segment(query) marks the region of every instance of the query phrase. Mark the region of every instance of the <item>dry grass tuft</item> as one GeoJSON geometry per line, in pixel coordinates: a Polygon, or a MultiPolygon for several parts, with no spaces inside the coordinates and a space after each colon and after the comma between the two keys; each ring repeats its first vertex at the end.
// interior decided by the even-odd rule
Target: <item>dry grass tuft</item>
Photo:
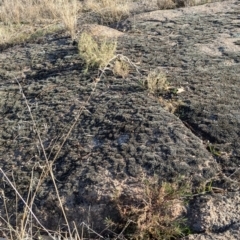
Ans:
{"type": "Polygon", "coordinates": [[[29,38],[29,35],[33,34],[37,31],[41,31],[41,29],[50,26],[52,30],[57,28],[52,28],[52,25],[59,25],[63,23],[65,27],[69,32],[72,38],[75,38],[76,31],[77,17],[78,12],[81,10],[81,4],[76,0],[3,0],[0,6],[0,16],[1,28],[0,43],[7,43],[17,41],[19,40],[22,41],[29,38]],[[10,30],[14,28],[14,31],[10,30]],[[15,36],[20,36],[19,38],[15,36]]]}
{"type": "Polygon", "coordinates": [[[12,38],[14,33],[11,28],[3,27],[5,26],[0,26],[0,44],[2,44],[10,42],[10,41],[12,38]]]}
{"type": "Polygon", "coordinates": [[[49,25],[38,28],[29,25],[27,29],[25,25],[11,25],[1,26],[0,24],[0,43],[1,45],[8,44],[15,44],[23,42],[27,40],[34,39],[34,38],[46,35],[46,34],[58,31],[62,29],[60,26],[53,24],[49,25]]]}
{"type": "Polygon", "coordinates": [[[78,12],[82,10],[82,5],[76,0],[69,0],[65,1],[61,0],[62,1],[58,1],[58,4],[53,4],[53,9],[52,13],[57,13],[57,17],[63,22],[66,28],[69,32],[73,40],[76,36],[77,21],[77,18],[78,12]]]}
{"type": "Polygon", "coordinates": [[[82,59],[85,61],[86,65],[86,70],[87,72],[89,67],[97,67],[101,69],[103,69],[109,62],[112,58],[114,58],[117,45],[117,42],[112,40],[104,39],[99,39],[99,42],[93,38],[90,34],[88,34],[85,32],[83,32],[80,37],[80,39],[78,45],[79,53],[82,59]]]}
{"type": "Polygon", "coordinates": [[[130,234],[133,239],[165,239],[173,239],[185,235],[189,230],[186,225],[186,222],[182,215],[185,213],[184,203],[181,197],[191,195],[191,189],[190,185],[188,185],[176,182],[177,183],[163,183],[160,187],[156,180],[152,179],[150,180],[145,180],[145,189],[144,194],[142,198],[142,202],[135,205],[125,204],[118,202],[118,207],[123,219],[130,220],[133,224],[130,234]]]}
{"type": "Polygon", "coordinates": [[[183,105],[183,102],[179,101],[181,100],[168,99],[164,99],[164,98],[160,96],[158,99],[161,106],[169,112],[171,113],[175,113],[179,107],[179,106],[183,105]]]}
{"type": "Polygon", "coordinates": [[[113,67],[113,71],[114,75],[122,77],[122,78],[126,78],[130,71],[130,67],[128,63],[128,62],[120,60],[116,60],[114,65],[113,67]]]}
{"type": "Polygon", "coordinates": [[[96,15],[100,17],[101,23],[107,24],[120,21],[123,17],[125,17],[129,15],[129,0],[86,0],[84,4],[84,7],[86,11],[94,12],[96,15]]]}
{"type": "Polygon", "coordinates": [[[168,84],[166,74],[162,71],[158,69],[156,69],[151,71],[150,71],[146,79],[144,79],[143,84],[146,86],[150,93],[155,94],[160,93],[160,92],[168,90],[168,84]]]}

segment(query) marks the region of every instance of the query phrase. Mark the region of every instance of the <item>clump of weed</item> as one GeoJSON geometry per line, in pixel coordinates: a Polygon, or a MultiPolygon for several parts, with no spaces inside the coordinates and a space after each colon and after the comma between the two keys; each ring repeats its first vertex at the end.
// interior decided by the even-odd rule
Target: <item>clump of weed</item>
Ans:
{"type": "Polygon", "coordinates": [[[214,145],[208,144],[207,149],[213,156],[217,157],[221,156],[221,153],[214,145]]]}
{"type": "Polygon", "coordinates": [[[143,84],[146,86],[150,93],[155,94],[161,93],[162,91],[166,91],[168,88],[168,84],[166,74],[162,71],[158,69],[157,69],[150,71],[146,79],[144,79],[143,84]]]}
{"type": "Polygon", "coordinates": [[[123,219],[132,222],[132,227],[129,233],[128,233],[131,238],[136,239],[165,239],[171,239],[183,236],[189,233],[190,231],[186,224],[186,220],[182,217],[185,211],[183,197],[191,195],[191,189],[190,185],[184,184],[179,182],[171,183],[163,183],[159,185],[156,180],[153,179],[149,180],[145,180],[144,185],[144,191],[141,202],[133,204],[122,204],[120,201],[118,204],[119,211],[123,219]]]}
{"type": "Polygon", "coordinates": [[[114,75],[121,76],[123,78],[124,78],[129,74],[130,68],[129,64],[125,61],[120,60],[116,60],[113,67],[113,71],[114,75]]]}
{"type": "Polygon", "coordinates": [[[82,59],[85,61],[86,65],[86,72],[88,71],[89,67],[97,67],[101,69],[105,67],[108,63],[115,55],[116,48],[117,46],[117,42],[115,41],[110,40],[106,39],[102,39],[98,41],[94,39],[91,35],[85,32],[84,31],[80,37],[78,45],[79,53],[82,59]]]}
{"type": "Polygon", "coordinates": [[[171,113],[175,113],[179,108],[179,107],[183,105],[183,102],[181,100],[177,99],[166,99],[161,96],[158,99],[161,106],[169,112],[171,113]]]}

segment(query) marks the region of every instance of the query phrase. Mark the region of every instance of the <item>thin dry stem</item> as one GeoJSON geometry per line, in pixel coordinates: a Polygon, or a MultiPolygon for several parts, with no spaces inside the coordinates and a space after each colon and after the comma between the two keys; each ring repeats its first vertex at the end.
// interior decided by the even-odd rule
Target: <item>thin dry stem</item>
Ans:
{"type": "Polygon", "coordinates": [[[33,123],[33,125],[38,137],[40,145],[42,149],[47,166],[48,170],[49,174],[50,173],[54,186],[57,196],[59,202],[64,218],[67,225],[69,234],[71,233],[70,228],[66,215],[61,199],[58,191],[54,175],[52,169],[53,162],[50,163],[47,157],[45,149],[42,142],[40,134],[36,125],[36,122],[32,114],[31,109],[29,105],[25,95],[21,86],[18,80],[16,79],[18,83],[20,90],[24,98],[33,123]]]}
{"type": "Polygon", "coordinates": [[[1,190],[2,195],[3,199],[4,206],[6,214],[7,220],[6,222],[4,219],[3,219],[6,223],[8,227],[10,234],[11,239],[13,239],[13,232],[12,234],[13,230],[13,229],[11,225],[10,224],[10,218],[8,212],[7,206],[6,203],[6,199],[5,194],[3,190],[1,190]]]}
{"type": "Polygon", "coordinates": [[[14,190],[18,196],[22,201],[28,209],[29,211],[37,222],[44,230],[45,232],[49,234],[50,238],[51,236],[50,232],[41,224],[41,223],[33,212],[31,208],[28,206],[27,202],[23,199],[21,195],[12,183],[11,180],[10,180],[0,166],[0,170],[7,181],[14,190]]]}

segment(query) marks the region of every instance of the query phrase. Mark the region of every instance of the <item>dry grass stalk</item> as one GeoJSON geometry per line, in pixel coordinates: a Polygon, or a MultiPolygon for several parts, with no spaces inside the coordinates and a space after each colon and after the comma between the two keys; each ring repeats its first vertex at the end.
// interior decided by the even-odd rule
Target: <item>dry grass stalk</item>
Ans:
{"type": "Polygon", "coordinates": [[[58,20],[62,20],[60,21],[63,22],[66,28],[69,32],[73,40],[76,36],[77,20],[78,12],[82,10],[82,5],[76,0],[53,0],[49,1],[45,0],[43,1],[47,1],[46,7],[51,13],[54,19],[58,20]]]}
{"type": "MultiPolygon", "coordinates": [[[[14,190],[16,194],[16,207],[17,205],[17,196],[23,202],[25,206],[20,225],[20,229],[12,227],[10,221],[10,219],[6,203],[6,198],[4,193],[2,190],[2,195],[4,200],[5,212],[6,212],[7,220],[5,221],[8,227],[8,231],[10,232],[11,240],[15,239],[20,240],[25,239],[27,235],[28,236],[31,231],[27,231],[30,229],[31,230],[33,228],[27,228],[32,221],[28,220],[33,217],[42,229],[50,236],[51,236],[50,232],[42,225],[35,214],[33,213],[32,208],[32,203],[28,203],[30,200],[31,186],[32,182],[31,181],[27,199],[26,202],[18,191],[15,185],[7,176],[1,167],[0,170],[4,177],[10,185],[14,190]]],[[[2,220],[4,221],[3,217],[2,220]]]]}
{"type": "Polygon", "coordinates": [[[62,11],[61,14],[61,19],[62,19],[72,38],[75,39],[76,35],[77,21],[77,16],[79,9],[78,4],[76,0],[72,0],[70,3],[66,3],[66,1],[62,7],[66,11],[62,11]]]}
{"type": "Polygon", "coordinates": [[[51,22],[54,18],[54,16],[51,11],[51,7],[53,3],[53,0],[49,0],[48,4],[46,0],[39,1],[29,0],[4,0],[0,8],[0,14],[1,12],[0,20],[6,24],[19,24],[42,23],[45,19],[45,22],[48,18],[51,22]]]}
{"type": "MultiPolygon", "coordinates": [[[[78,12],[81,10],[81,5],[79,1],[75,0],[4,0],[0,6],[0,21],[2,24],[1,26],[0,43],[8,43],[13,37],[16,41],[20,38],[21,41],[27,39],[30,35],[39,30],[48,26],[58,25],[62,22],[68,31],[69,31],[72,38],[75,38],[76,31],[77,17],[78,12]],[[15,36],[19,36],[19,38],[15,36]]],[[[57,28],[52,28],[53,30],[57,28]]]]}
{"type": "Polygon", "coordinates": [[[10,41],[12,38],[14,33],[11,28],[3,27],[5,26],[0,26],[0,44],[2,44],[10,42],[10,41]]]}
{"type": "Polygon", "coordinates": [[[49,25],[38,28],[29,25],[27,29],[25,25],[12,25],[0,26],[0,44],[6,45],[9,44],[15,44],[23,42],[27,40],[33,39],[40,36],[44,36],[45,34],[54,32],[63,29],[59,26],[54,24],[50,25],[49,25]]]}

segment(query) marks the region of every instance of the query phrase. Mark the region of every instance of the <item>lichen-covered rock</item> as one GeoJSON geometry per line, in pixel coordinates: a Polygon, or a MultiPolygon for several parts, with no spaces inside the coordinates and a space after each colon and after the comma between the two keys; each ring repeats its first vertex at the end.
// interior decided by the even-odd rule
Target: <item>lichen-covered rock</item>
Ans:
{"type": "MultiPolygon", "coordinates": [[[[92,68],[86,75],[84,64],[78,53],[78,49],[64,33],[57,33],[28,43],[3,50],[0,55],[0,153],[0,166],[12,180],[13,173],[16,185],[23,197],[27,197],[30,181],[34,192],[46,162],[42,146],[49,161],[54,160],[53,171],[60,196],[70,222],[90,224],[98,233],[106,227],[104,222],[106,218],[121,222],[121,218],[115,200],[119,193],[129,203],[137,199],[141,199],[144,188],[143,178],[150,178],[155,175],[159,181],[171,181],[179,177],[189,180],[196,186],[211,180],[221,188],[238,191],[239,148],[239,115],[240,103],[239,96],[239,52],[239,16],[240,9],[238,0],[189,8],[140,14],[121,23],[118,30],[124,29],[125,34],[118,38],[118,52],[125,55],[139,66],[139,72],[132,69],[125,79],[119,78],[108,71],[94,89],[98,72],[92,68]],[[142,83],[148,72],[160,67],[166,74],[170,86],[176,89],[185,89],[175,97],[184,102],[175,115],[165,110],[154,97],[145,90],[142,83]],[[30,114],[29,107],[41,137],[41,144],[30,114]],[[69,131],[74,126],[56,158],[55,156],[69,131]],[[28,106],[23,96],[22,92],[26,95],[28,106]]],[[[213,232],[218,238],[225,230],[234,239],[239,219],[232,209],[239,204],[239,196],[233,199],[230,193],[224,195],[218,202],[219,196],[211,195],[208,215],[202,215],[206,206],[199,204],[202,198],[197,196],[191,205],[197,212],[189,211],[189,219],[192,219],[192,230],[197,231],[213,232]],[[226,202],[227,210],[217,212],[216,203],[223,207],[226,202]]],[[[50,229],[55,229],[64,222],[51,177],[47,176],[37,191],[36,199],[33,209],[40,221],[50,229]]],[[[21,201],[15,206],[14,191],[1,175],[0,187],[4,190],[8,200],[9,213],[21,212],[23,208],[21,201]]],[[[212,239],[205,233],[197,236],[201,239],[212,239]]],[[[1,210],[4,204],[0,198],[1,210]]]]}
{"type": "MultiPolygon", "coordinates": [[[[105,217],[118,218],[113,200],[116,191],[121,191],[122,195],[136,196],[143,191],[142,177],[157,175],[160,181],[169,181],[180,176],[191,179],[196,185],[216,175],[216,163],[204,146],[201,140],[185,127],[177,117],[163,109],[154,97],[149,97],[147,93],[139,83],[141,76],[134,73],[124,80],[118,79],[111,75],[99,82],[94,92],[94,71],[84,76],[77,50],[69,44],[71,40],[63,37],[59,39],[47,39],[41,43],[7,49],[5,53],[7,57],[2,63],[2,67],[12,65],[12,75],[17,67],[26,67],[31,69],[23,77],[16,72],[16,77],[7,80],[3,74],[1,108],[3,119],[1,123],[2,154],[1,167],[7,172],[13,169],[16,175],[16,183],[21,189],[23,194],[27,194],[32,169],[34,174],[34,183],[38,180],[45,162],[44,156],[28,109],[17,82],[18,80],[26,97],[47,155],[52,161],[63,139],[63,135],[67,134],[77,115],[81,111],[81,115],[54,163],[54,175],[57,181],[57,185],[69,218],[77,222],[84,222],[89,221],[99,232],[104,228],[103,224],[105,217]],[[37,54],[35,59],[28,58],[37,54]],[[21,58],[21,66],[17,65],[21,58]],[[91,93],[91,99],[87,100],[91,93]],[[17,53],[17,57],[12,56],[17,53]]],[[[42,184],[37,196],[38,200],[35,211],[39,213],[41,220],[49,226],[57,225],[61,214],[50,178],[42,184]]]]}

